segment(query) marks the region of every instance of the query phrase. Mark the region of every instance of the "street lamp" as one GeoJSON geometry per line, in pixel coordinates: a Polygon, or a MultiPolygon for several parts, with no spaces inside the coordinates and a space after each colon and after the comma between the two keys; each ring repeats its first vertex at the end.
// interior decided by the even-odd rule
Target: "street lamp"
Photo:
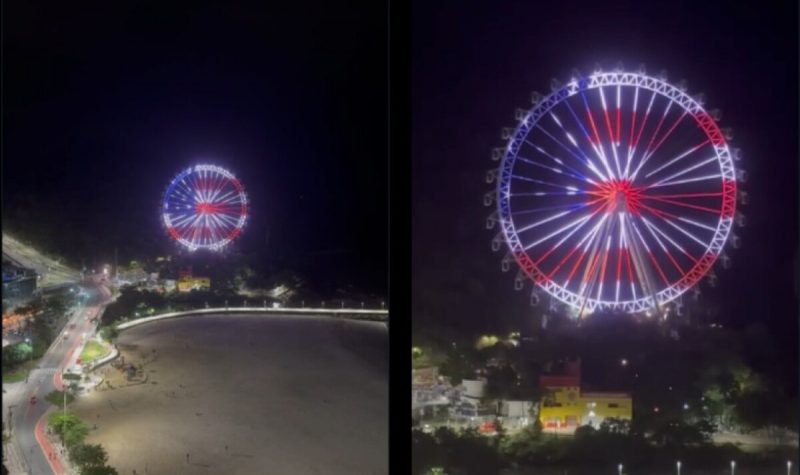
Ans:
{"type": "Polygon", "coordinates": [[[791,469],[792,463],[791,461],[787,461],[787,475],[790,475],[791,473],[791,469]]]}
{"type": "Polygon", "coordinates": [[[735,461],[731,461],[730,463],[731,471],[731,475],[735,475],[735,471],[736,463],[735,461]]]}
{"type": "Polygon", "coordinates": [[[30,345],[31,349],[30,357],[30,361],[34,360],[33,359],[33,349],[32,338],[30,337],[26,337],[25,340],[26,343],[30,345]]]}
{"type": "Polygon", "coordinates": [[[63,397],[63,426],[62,435],[64,446],[66,452],[66,421],[67,423],[66,414],[66,394],[67,394],[66,390],[66,386],[64,378],[65,373],[63,369],[61,373],[61,378],[63,397]]]}
{"type": "Polygon", "coordinates": [[[618,475],[622,475],[623,468],[623,464],[619,464],[618,467],[618,475]]]}
{"type": "Polygon", "coordinates": [[[383,300],[381,303],[381,307],[382,309],[385,308],[385,303],[383,300]]]}
{"type": "Polygon", "coordinates": [[[361,308],[363,311],[364,307],[364,302],[361,302],[361,308]]]}
{"type": "Polygon", "coordinates": [[[676,462],[677,474],[678,475],[680,475],[681,467],[681,463],[682,462],[678,461],[676,462]]]}

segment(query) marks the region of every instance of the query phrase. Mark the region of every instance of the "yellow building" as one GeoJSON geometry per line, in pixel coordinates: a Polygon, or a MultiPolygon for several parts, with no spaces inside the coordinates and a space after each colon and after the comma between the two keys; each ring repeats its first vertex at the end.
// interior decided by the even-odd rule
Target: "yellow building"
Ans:
{"type": "Polygon", "coordinates": [[[188,292],[192,290],[206,290],[210,289],[210,279],[206,277],[183,277],[177,281],[177,287],[178,291],[183,292],[188,292]]]}
{"type": "Polygon", "coordinates": [[[628,420],[632,419],[632,399],[629,394],[619,393],[581,393],[578,387],[565,387],[563,388],[551,388],[540,405],[539,417],[544,428],[574,428],[584,425],[591,425],[597,428],[607,418],[615,418],[628,420]]]}
{"type": "Polygon", "coordinates": [[[580,385],[580,362],[567,365],[567,374],[563,376],[544,376],[540,378],[540,385],[545,392],[540,405],[539,418],[543,428],[558,428],[573,429],[583,425],[591,425],[596,428],[607,418],[615,418],[627,420],[632,419],[632,398],[630,394],[615,392],[581,392],[580,385]]]}

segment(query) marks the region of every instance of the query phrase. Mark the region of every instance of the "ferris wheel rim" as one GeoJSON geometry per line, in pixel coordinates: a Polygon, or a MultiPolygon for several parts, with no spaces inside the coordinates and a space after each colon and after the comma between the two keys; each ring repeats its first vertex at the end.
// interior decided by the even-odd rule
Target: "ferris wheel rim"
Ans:
{"type": "Polygon", "coordinates": [[[720,254],[730,234],[736,207],[736,175],[729,146],[717,123],[699,103],[685,92],[663,80],[639,73],[623,72],[598,72],[587,77],[575,79],[545,96],[526,113],[511,134],[501,156],[496,191],[496,198],[498,220],[509,250],[523,272],[539,287],[555,298],[573,307],[584,306],[591,311],[598,309],[617,309],[632,313],[640,312],[672,301],[697,284],[709,271],[720,254]],[[708,241],[705,250],[694,266],[683,274],[679,280],[647,296],[619,301],[609,301],[589,296],[582,296],[556,283],[542,272],[527,253],[518,234],[510,202],[511,179],[520,148],[535,125],[551,110],[577,93],[605,86],[636,87],[656,94],[677,105],[692,117],[713,146],[714,156],[719,165],[722,188],[721,209],[713,235],[708,241]]]}
{"type": "MultiPolygon", "coordinates": [[[[238,178],[229,171],[216,165],[198,164],[183,169],[171,180],[162,197],[161,204],[161,220],[168,233],[175,241],[191,251],[195,251],[203,249],[218,251],[230,244],[241,232],[248,218],[248,202],[247,195],[238,178]],[[167,209],[175,199],[175,189],[181,181],[186,186],[185,179],[198,173],[204,173],[210,177],[212,183],[217,180],[216,186],[220,190],[227,186],[233,188],[228,194],[236,195],[225,201],[238,203],[238,210],[234,212],[228,209],[233,206],[228,203],[221,205],[215,205],[213,215],[221,215],[224,219],[216,221],[226,225],[226,231],[221,235],[204,243],[199,243],[191,240],[176,228],[176,224],[167,209]]],[[[206,196],[209,204],[218,197],[206,196]]],[[[208,217],[204,226],[208,227],[208,217]]],[[[188,186],[185,191],[192,191],[188,186]]]]}

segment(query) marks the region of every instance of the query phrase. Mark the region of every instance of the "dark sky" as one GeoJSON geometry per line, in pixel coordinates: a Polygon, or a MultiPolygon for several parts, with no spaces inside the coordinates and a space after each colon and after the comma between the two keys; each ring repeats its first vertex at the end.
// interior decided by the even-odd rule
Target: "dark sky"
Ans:
{"type": "Polygon", "coordinates": [[[654,9],[649,2],[616,3],[605,2],[443,1],[434,9],[418,0],[413,11],[413,190],[414,322],[437,320],[468,329],[491,328],[498,319],[518,325],[530,320],[529,289],[518,293],[513,290],[514,270],[504,275],[499,269],[503,253],[492,253],[489,244],[496,231],[485,230],[485,219],[491,210],[482,205],[483,194],[492,189],[485,181],[485,171],[497,164],[489,159],[491,148],[501,146],[500,128],[515,125],[514,109],[530,107],[530,91],[549,92],[551,77],[567,80],[573,67],[589,73],[597,62],[609,70],[619,61],[633,69],[643,62],[651,73],[666,69],[671,81],[687,79],[690,93],[705,92],[707,107],[722,109],[721,126],[734,129],[732,145],[741,148],[745,156],[740,166],[749,172],[749,181],[742,187],[750,193],[751,203],[741,209],[748,219],[747,227],[735,231],[742,237],[743,248],[729,251],[733,264],[731,271],[718,270],[720,285],[718,291],[704,291],[705,298],[719,302],[726,323],[741,324],[759,320],[766,322],[780,347],[797,355],[797,308],[794,267],[798,252],[798,13],[792,2],[782,2],[783,7],[761,8],[757,2],[670,2],[654,9]]]}
{"type": "Polygon", "coordinates": [[[201,161],[220,164],[238,176],[251,196],[251,220],[237,246],[244,251],[260,250],[268,230],[272,255],[307,257],[319,252],[339,257],[331,272],[353,272],[353,279],[385,290],[387,258],[386,51],[386,6],[380,2],[352,5],[317,2],[217,2],[217,6],[122,1],[81,8],[62,2],[9,2],[4,4],[4,210],[15,207],[25,195],[54,204],[70,223],[109,237],[98,251],[108,253],[116,240],[149,239],[157,246],[171,247],[158,220],[159,197],[173,175],[184,167],[201,161]]]}

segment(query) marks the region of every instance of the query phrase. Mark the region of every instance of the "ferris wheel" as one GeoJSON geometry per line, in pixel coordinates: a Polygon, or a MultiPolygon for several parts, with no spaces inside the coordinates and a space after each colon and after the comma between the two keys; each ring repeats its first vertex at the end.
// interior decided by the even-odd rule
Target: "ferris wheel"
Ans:
{"type": "Polygon", "coordinates": [[[501,225],[492,247],[499,249],[505,243],[509,251],[502,264],[506,271],[514,260],[518,266],[517,288],[528,278],[551,297],[578,310],[578,316],[598,309],[636,313],[659,309],[683,294],[711,272],[712,266],[721,255],[726,266],[730,259],[722,253],[729,239],[738,247],[738,238],[730,234],[734,223],[743,224],[743,217],[737,213],[737,180],[744,180],[743,172],[735,170],[734,161],[740,159],[740,152],[729,148],[730,133],[723,132],[717,124],[718,114],[705,111],[702,97],[693,98],[664,79],[637,72],[597,72],[587,77],[576,77],[564,85],[554,83],[551,95],[534,95],[534,108],[517,113],[518,127],[504,130],[505,147],[492,152],[500,167],[489,172],[489,182],[496,181],[496,189],[485,197],[486,205],[496,204],[496,211],[489,219],[488,226],[501,225]]]}
{"type": "Polygon", "coordinates": [[[196,165],[187,168],[176,175],[167,188],[162,201],[162,220],[170,236],[176,241],[191,251],[200,249],[221,250],[239,235],[247,219],[247,197],[239,180],[230,172],[218,166],[212,165],[196,165]]]}

